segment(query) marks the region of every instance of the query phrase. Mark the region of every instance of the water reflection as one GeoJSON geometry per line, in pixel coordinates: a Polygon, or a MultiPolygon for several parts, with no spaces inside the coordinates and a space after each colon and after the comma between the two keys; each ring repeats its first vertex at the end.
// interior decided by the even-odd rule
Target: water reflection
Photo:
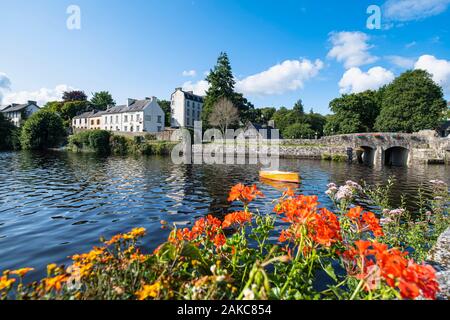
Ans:
{"type": "MultiPolygon", "coordinates": [[[[51,262],[62,263],[67,262],[67,256],[90,249],[101,235],[108,237],[138,226],[147,227],[148,233],[144,241],[149,250],[153,248],[170,232],[159,227],[161,219],[184,226],[201,216],[211,213],[219,216],[238,208],[226,202],[228,190],[236,183],[257,183],[267,197],[254,202],[254,207],[265,212],[272,212],[271,200],[280,196],[277,186],[259,182],[259,167],[255,165],[174,165],[168,158],[114,157],[105,158],[89,155],[66,153],[22,153],[0,153],[0,270],[24,266],[31,266],[42,270],[46,264],[51,262]]],[[[402,194],[406,195],[410,205],[415,203],[419,186],[429,189],[429,180],[438,178],[450,183],[449,168],[444,166],[418,166],[411,168],[388,168],[378,169],[332,162],[285,159],[280,162],[282,170],[299,171],[302,176],[298,191],[307,194],[317,194],[324,205],[331,205],[324,192],[328,183],[333,181],[341,184],[350,179],[357,181],[365,180],[370,184],[385,183],[390,176],[394,176],[396,180],[392,199],[398,203],[402,194]]]]}

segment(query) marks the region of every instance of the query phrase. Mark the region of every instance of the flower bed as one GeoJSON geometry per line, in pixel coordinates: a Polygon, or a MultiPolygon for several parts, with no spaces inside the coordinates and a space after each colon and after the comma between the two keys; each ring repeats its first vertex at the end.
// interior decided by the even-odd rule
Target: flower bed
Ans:
{"type": "Polygon", "coordinates": [[[24,285],[24,277],[33,269],[29,268],[3,272],[0,278],[0,298],[29,299],[325,299],[415,299],[421,297],[433,300],[439,290],[434,268],[422,262],[428,248],[448,225],[448,187],[441,181],[434,181],[434,195],[430,202],[423,200],[415,217],[404,209],[389,209],[387,199],[389,187],[363,187],[349,180],[344,186],[330,184],[327,193],[336,205],[334,211],[321,207],[316,196],[298,195],[288,189],[274,204],[274,213],[262,214],[251,209],[251,203],[256,197],[265,197],[256,187],[239,184],[232,188],[228,200],[242,202],[242,210],[228,214],[222,221],[210,215],[196,221],[191,229],[172,229],[167,242],[161,245],[151,254],[144,254],[138,246],[139,240],[145,233],[145,229],[137,228],[128,233],[116,235],[88,253],[72,256],[73,263],[69,267],[48,265],[46,278],[28,285],[24,285]],[[356,196],[365,197],[378,207],[383,216],[380,223],[378,215],[351,204],[356,196]]]}

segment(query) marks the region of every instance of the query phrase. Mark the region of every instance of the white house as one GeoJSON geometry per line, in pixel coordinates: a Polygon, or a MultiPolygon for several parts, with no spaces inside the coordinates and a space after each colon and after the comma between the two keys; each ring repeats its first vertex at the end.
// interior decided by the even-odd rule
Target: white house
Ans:
{"type": "Polygon", "coordinates": [[[203,97],[196,95],[191,91],[183,91],[182,88],[176,88],[175,92],[171,96],[171,126],[175,128],[186,127],[194,127],[194,121],[200,121],[204,101],[203,97]]]}
{"type": "Polygon", "coordinates": [[[24,104],[18,104],[14,103],[2,109],[1,111],[15,126],[20,127],[23,121],[32,114],[40,110],[40,107],[38,106],[36,101],[29,101],[24,104]]]}
{"type": "Polygon", "coordinates": [[[164,120],[165,120],[164,112],[159,105],[156,97],[151,97],[143,100],[129,99],[127,105],[115,106],[110,107],[105,111],[85,113],[73,118],[72,122],[72,126],[77,129],[101,129],[109,131],[128,132],[142,133],[147,132],[151,133],[160,132],[165,130],[164,120]]]}

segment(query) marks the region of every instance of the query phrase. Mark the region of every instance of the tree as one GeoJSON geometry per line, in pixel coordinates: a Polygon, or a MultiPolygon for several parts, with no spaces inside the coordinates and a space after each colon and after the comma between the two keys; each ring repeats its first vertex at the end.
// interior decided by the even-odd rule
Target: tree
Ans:
{"type": "Polygon", "coordinates": [[[260,108],[261,116],[262,119],[264,123],[265,122],[272,120],[274,113],[275,115],[276,109],[277,108],[271,107],[260,108]]]}
{"type": "Polygon", "coordinates": [[[330,123],[326,123],[326,130],[327,134],[333,133],[336,134],[345,134],[363,132],[369,132],[373,131],[374,126],[376,119],[380,112],[380,92],[370,91],[354,94],[345,94],[341,97],[335,99],[330,102],[330,108],[334,113],[333,117],[329,118],[330,123]]]}
{"type": "Polygon", "coordinates": [[[108,106],[113,106],[117,105],[111,94],[107,91],[99,91],[101,92],[97,92],[93,93],[93,96],[90,101],[91,104],[95,110],[106,110],[108,106]]]}
{"type": "Polygon", "coordinates": [[[311,126],[307,123],[294,123],[286,128],[283,132],[283,137],[289,139],[300,139],[311,138],[315,137],[316,133],[315,131],[311,129],[311,126]]]}
{"type": "Polygon", "coordinates": [[[166,127],[170,127],[171,125],[171,112],[172,114],[171,107],[171,102],[166,100],[158,100],[158,103],[163,111],[164,111],[165,117],[165,125],[166,127]]]}
{"type": "Polygon", "coordinates": [[[207,128],[210,115],[213,111],[215,105],[219,100],[221,98],[226,98],[230,100],[230,101],[234,100],[234,91],[235,81],[233,76],[231,66],[227,54],[223,52],[221,52],[214,67],[210,72],[206,78],[206,80],[210,85],[206,93],[202,113],[202,120],[207,128]]]}
{"type": "Polygon", "coordinates": [[[66,134],[64,127],[62,118],[56,113],[46,110],[41,110],[31,115],[29,119],[24,124],[21,132],[20,139],[22,148],[26,150],[41,150],[54,147],[58,147],[63,140],[66,134]]]}
{"type": "Polygon", "coordinates": [[[388,132],[415,132],[426,129],[436,129],[439,125],[443,113],[447,107],[444,98],[442,88],[433,81],[431,76],[427,71],[421,70],[413,70],[404,73],[398,77],[389,85],[384,89],[383,94],[380,114],[376,120],[375,128],[379,131],[388,132]]]}
{"type": "Polygon", "coordinates": [[[16,149],[16,137],[19,130],[18,129],[10,120],[5,117],[3,113],[0,112],[0,150],[11,150],[16,149]]]}
{"type": "Polygon", "coordinates": [[[322,137],[324,133],[324,128],[327,121],[327,118],[319,113],[314,113],[311,109],[310,113],[305,115],[305,123],[309,124],[312,130],[316,133],[317,133],[318,137],[322,137]]]}
{"type": "Polygon", "coordinates": [[[209,117],[209,124],[214,126],[218,126],[223,134],[226,134],[226,131],[230,125],[238,121],[239,119],[239,114],[237,109],[231,101],[225,98],[221,98],[214,106],[213,110],[209,117]]]}
{"type": "Polygon", "coordinates": [[[222,52],[219,56],[215,65],[206,78],[206,80],[209,84],[209,88],[206,93],[202,113],[203,125],[206,129],[209,125],[209,117],[213,110],[216,102],[223,98],[229,99],[238,110],[240,119],[244,122],[251,121],[258,121],[260,115],[251,102],[250,102],[240,93],[235,92],[235,82],[230,62],[226,53],[222,52]]]}
{"type": "Polygon", "coordinates": [[[304,116],[305,115],[303,103],[301,99],[300,99],[294,104],[293,109],[293,110],[298,117],[300,118],[304,116]]]}
{"type": "Polygon", "coordinates": [[[60,110],[59,114],[63,120],[66,127],[70,126],[71,124],[71,120],[76,116],[80,114],[89,110],[90,106],[89,102],[85,101],[72,101],[68,102],[65,102],[62,106],[60,110]]]}
{"type": "Polygon", "coordinates": [[[62,98],[64,102],[75,101],[87,101],[87,95],[83,92],[85,91],[76,90],[72,90],[74,91],[67,91],[63,93],[63,97],[62,98]]]}

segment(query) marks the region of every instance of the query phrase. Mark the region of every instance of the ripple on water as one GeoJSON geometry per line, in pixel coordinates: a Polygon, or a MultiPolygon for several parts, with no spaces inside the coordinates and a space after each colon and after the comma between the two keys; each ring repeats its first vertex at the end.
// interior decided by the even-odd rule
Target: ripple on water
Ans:
{"type": "MultiPolygon", "coordinates": [[[[0,253],[0,270],[26,266],[31,266],[43,271],[47,263],[67,263],[67,257],[76,253],[86,251],[97,244],[100,236],[109,237],[137,226],[145,227],[149,232],[143,241],[150,251],[168,236],[169,229],[161,229],[160,220],[186,227],[196,219],[209,213],[220,215],[239,209],[239,205],[227,203],[227,192],[235,183],[257,184],[267,197],[251,204],[262,212],[272,212],[271,200],[278,198],[280,191],[258,182],[259,167],[255,165],[175,165],[167,158],[151,157],[147,158],[121,157],[100,158],[96,156],[66,153],[0,153],[0,253]]],[[[332,205],[324,193],[329,182],[343,183],[349,179],[356,181],[366,180],[368,184],[385,183],[390,175],[397,178],[392,199],[398,201],[401,194],[406,194],[411,205],[417,198],[417,189],[421,184],[429,191],[429,179],[440,179],[450,182],[449,168],[444,166],[419,166],[412,168],[386,168],[379,170],[362,166],[328,162],[290,159],[280,161],[281,170],[300,171],[302,182],[298,191],[307,194],[317,194],[323,205],[332,205]]]]}

